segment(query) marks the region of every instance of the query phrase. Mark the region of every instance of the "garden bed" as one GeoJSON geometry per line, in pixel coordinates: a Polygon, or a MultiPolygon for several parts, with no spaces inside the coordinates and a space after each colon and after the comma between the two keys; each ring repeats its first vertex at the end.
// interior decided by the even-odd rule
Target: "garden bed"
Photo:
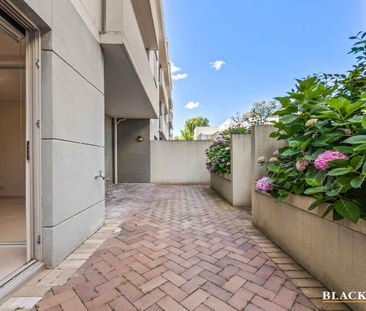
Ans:
{"type": "MultiPolygon", "coordinates": [[[[315,200],[310,197],[290,195],[282,202],[278,202],[267,194],[253,191],[252,198],[253,203],[252,207],[253,223],[271,239],[300,264],[326,286],[333,291],[365,291],[366,287],[366,222],[361,220],[356,224],[344,219],[340,221],[333,221],[331,213],[324,218],[320,216],[327,207],[326,203],[315,210],[309,211],[308,207],[315,200]]],[[[353,304],[352,309],[357,310],[366,310],[366,304],[353,304]]]]}

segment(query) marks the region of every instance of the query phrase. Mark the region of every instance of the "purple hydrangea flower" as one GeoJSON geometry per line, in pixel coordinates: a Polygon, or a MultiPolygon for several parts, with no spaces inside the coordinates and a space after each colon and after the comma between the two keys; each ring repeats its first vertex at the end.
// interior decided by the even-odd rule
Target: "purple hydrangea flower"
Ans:
{"type": "Polygon", "coordinates": [[[269,177],[263,177],[257,181],[256,185],[256,189],[257,191],[266,192],[272,190],[273,190],[273,186],[269,179],[269,177]]]}
{"type": "Polygon", "coordinates": [[[217,138],[216,138],[215,142],[220,143],[226,142],[225,141],[223,138],[219,137],[217,138]]]}
{"type": "Polygon", "coordinates": [[[332,151],[328,150],[323,153],[319,155],[316,159],[314,163],[316,168],[324,171],[328,169],[329,167],[329,161],[337,160],[341,159],[342,160],[348,160],[348,157],[344,154],[340,152],[332,151]]]}

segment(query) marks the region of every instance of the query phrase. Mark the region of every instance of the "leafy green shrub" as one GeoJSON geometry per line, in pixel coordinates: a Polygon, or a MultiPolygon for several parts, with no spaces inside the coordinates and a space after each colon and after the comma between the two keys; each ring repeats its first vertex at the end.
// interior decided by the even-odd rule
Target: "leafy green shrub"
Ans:
{"type": "Polygon", "coordinates": [[[276,98],[283,108],[274,113],[279,116],[279,121],[273,123],[277,130],[270,135],[280,140],[288,140],[288,146],[280,149],[270,160],[258,159],[259,163],[266,165],[268,176],[261,179],[256,186],[259,191],[267,191],[274,197],[280,200],[284,199],[290,193],[313,196],[316,200],[308,209],[314,209],[322,203],[330,203],[329,208],[325,211],[324,216],[333,210],[333,218],[337,220],[345,218],[355,223],[361,218],[366,220],[366,114],[366,81],[365,77],[366,43],[366,33],[360,33],[354,37],[357,41],[351,52],[357,55],[357,63],[347,75],[319,75],[298,81],[295,89],[288,93],[288,96],[276,98]]]}
{"type": "Polygon", "coordinates": [[[225,138],[227,137],[231,137],[231,135],[236,134],[248,134],[250,132],[250,128],[239,126],[235,126],[233,127],[223,131],[221,135],[221,136],[225,138]]]}
{"type": "Polygon", "coordinates": [[[229,136],[224,138],[220,137],[214,140],[213,144],[206,150],[207,159],[206,162],[206,166],[209,171],[219,174],[231,174],[231,152],[230,148],[231,140],[229,136]]]}
{"type": "Polygon", "coordinates": [[[247,134],[249,131],[249,129],[238,125],[233,127],[222,132],[221,136],[214,140],[213,144],[206,150],[206,154],[207,158],[206,162],[206,166],[209,171],[219,174],[223,174],[223,175],[231,173],[231,135],[236,134],[247,134]]]}

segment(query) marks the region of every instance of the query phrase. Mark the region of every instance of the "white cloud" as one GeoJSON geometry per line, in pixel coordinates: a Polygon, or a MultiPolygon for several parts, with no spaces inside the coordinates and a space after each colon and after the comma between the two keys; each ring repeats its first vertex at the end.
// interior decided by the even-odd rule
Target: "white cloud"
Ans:
{"type": "Polygon", "coordinates": [[[177,73],[179,72],[183,69],[177,66],[171,61],[170,61],[172,77],[172,80],[176,81],[178,80],[185,79],[189,76],[188,75],[187,73],[177,73]]]}
{"type": "Polygon", "coordinates": [[[210,62],[210,68],[212,68],[216,70],[217,71],[221,69],[223,65],[227,64],[224,62],[226,61],[220,60],[215,60],[217,61],[210,62]]]}
{"type": "Polygon", "coordinates": [[[194,109],[198,108],[200,104],[198,103],[200,102],[196,102],[190,101],[192,102],[188,102],[185,106],[185,108],[190,109],[194,109]]]}
{"type": "Polygon", "coordinates": [[[171,71],[173,74],[177,72],[181,71],[181,68],[177,66],[171,61],[170,60],[171,70],[171,71]]]}
{"type": "Polygon", "coordinates": [[[176,81],[179,80],[184,79],[188,77],[188,74],[184,73],[180,73],[172,75],[172,80],[176,81]]]}

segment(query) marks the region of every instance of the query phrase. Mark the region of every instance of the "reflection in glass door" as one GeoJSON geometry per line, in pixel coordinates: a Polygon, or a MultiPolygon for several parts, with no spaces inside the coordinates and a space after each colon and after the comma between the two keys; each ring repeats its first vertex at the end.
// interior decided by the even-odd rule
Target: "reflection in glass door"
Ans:
{"type": "Polygon", "coordinates": [[[27,232],[26,209],[26,132],[25,75],[26,43],[25,32],[16,24],[0,16],[0,283],[7,276],[27,262],[27,232]]]}

